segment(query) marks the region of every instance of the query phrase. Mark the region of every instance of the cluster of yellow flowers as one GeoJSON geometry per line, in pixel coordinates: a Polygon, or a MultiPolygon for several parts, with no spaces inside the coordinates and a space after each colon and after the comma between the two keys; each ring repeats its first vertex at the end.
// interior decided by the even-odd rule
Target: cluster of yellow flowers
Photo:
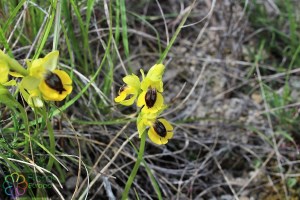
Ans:
{"type": "Polygon", "coordinates": [[[134,74],[125,76],[123,79],[125,85],[121,87],[119,91],[119,95],[115,99],[116,102],[126,106],[132,105],[135,101],[137,99],[136,105],[141,108],[137,120],[137,127],[140,138],[145,131],[149,126],[148,135],[152,142],[159,145],[168,143],[168,139],[173,138],[173,127],[166,119],[159,117],[163,110],[167,107],[164,103],[163,92],[163,87],[162,76],[166,67],[162,64],[156,64],[149,70],[146,77],[143,70],[140,70],[142,75],[142,81],[140,81],[139,77],[134,74]]]}
{"type": "Polygon", "coordinates": [[[17,61],[10,57],[0,50],[0,89],[9,86],[17,86],[21,93],[25,101],[32,107],[43,107],[43,100],[50,101],[62,101],[67,95],[71,93],[72,89],[72,81],[68,74],[64,71],[56,69],[57,68],[59,52],[55,51],[49,53],[43,58],[32,60],[27,60],[27,70],[24,69],[17,61]],[[22,78],[22,80],[18,83],[14,80],[9,80],[9,75],[22,78]]]}

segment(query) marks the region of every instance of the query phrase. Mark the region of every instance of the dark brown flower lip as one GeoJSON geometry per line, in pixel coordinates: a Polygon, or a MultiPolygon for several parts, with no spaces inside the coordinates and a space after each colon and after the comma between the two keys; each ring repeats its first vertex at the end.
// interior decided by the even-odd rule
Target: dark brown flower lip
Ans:
{"type": "Polygon", "coordinates": [[[161,137],[166,137],[167,133],[167,131],[163,123],[158,120],[156,120],[153,126],[154,129],[157,134],[161,137]]]}
{"type": "Polygon", "coordinates": [[[46,84],[51,88],[59,92],[59,94],[62,94],[63,91],[67,91],[66,90],[63,86],[62,82],[60,78],[57,74],[54,73],[49,71],[46,76],[45,81],[46,84]]]}
{"type": "Polygon", "coordinates": [[[152,87],[148,88],[147,92],[145,96],[145,101],[148,108],[152,108],[154,105],[156,101],[157,97],[157,93],[156,88],[150,88],[152,87]]]}

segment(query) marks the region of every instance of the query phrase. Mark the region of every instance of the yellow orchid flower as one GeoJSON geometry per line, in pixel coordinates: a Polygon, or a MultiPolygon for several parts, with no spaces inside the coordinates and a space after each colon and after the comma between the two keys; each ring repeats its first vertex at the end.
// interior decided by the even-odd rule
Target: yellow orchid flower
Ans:
{"type": "Polygon", "coordinates": [[[166,120],[163,118],[159,118],[161,119],[158,119],[153,123],[148,132],[148,136],[152,142],[159,145],[164,144],[166,144],[170,138],[171,139],[173,136],[173,128],[171,124],[166,120]]]}
{"type": "Polygon", "coordinates": [[[126,106],[132,105],[137,97],[139,93],[140,89],[140,81],[138,77],[134,74],[130,75],[128,75],[123,78],[123,82],[127,84],[123,86],[122,86],[119,91],[119,96],[118,96],[114,99],[115,101],[116,102],[126,106]]]}
{"type": "Polygon", "coordinates": [[[152,66],[148,72],[146,77],[145,78],[144,73],[141,69],[141,72],[143,77],[143,81],[141,82],[141,86],[142,92],[139,96],[138,98],[137,105],[138,107],[142,107],[141,112],[146,113],[155,113],[162,109],[164,106],[164,101],[163,97],[161,93],[163,92],[163,86],[162,77],[165,67],[163,64],[157,64],[153,66],[152,66]]]}
{"type": "Polygon", "coordinates": [[[148,131],[148,136],[150,140],[154,143],[159,145],[166,144],[170,138],[171,139],[173,136],[173,127],[166,119],[162,118],[156,118],[156,115],[147,114],[147,115],[140,114],[138,117],[137,122],[137,126],[140,138],[141,136],[147,128],[148,127],[150,127],[148,131]]]}
{"type": "Polygon", "coordinates": [[[38,59],[31,61],[27,61],[29,71],[29,75],[26,82],[32,82],[36,83],[36,80],[39,80],[38,84],[33,84],[34,88],[33,90],[28,90],[28,84],[23,88],[29,91],[33,91],[38,88],[40,92],[44,99],[50,101],[61,101],[66,98],[67,95],[71,93],[72,89],[72,81],[69,75],[65,72],[61,70],[56,69],[58,61],[59,51],[53,51],[48,54],[43,58],[38,59]]]}
{"type": "Polygon", "coordinates": [[[138,107],[142,107],[141,112],[146,113],[156,113],[161,110],[164,106],[164,100],[162,94],[158,92],[158,90],[154,87],[149,86],[148,90],[147,91],[143,91],[139,96],[137,101],[137,105],[138,107]]]}

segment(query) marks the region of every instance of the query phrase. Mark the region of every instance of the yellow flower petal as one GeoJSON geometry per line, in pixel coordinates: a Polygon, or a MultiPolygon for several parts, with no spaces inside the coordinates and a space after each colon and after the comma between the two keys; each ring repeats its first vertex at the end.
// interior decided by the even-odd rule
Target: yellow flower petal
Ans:
{"type": "Polygon", "coordinates": [[[30,106],[34,108],[35,107],[43,107],[43,102],[40,97],[40,93],[38,89],[37,88],[33,90],[28,90],[23,87],[22,82],[21,80],[21,83],[19,87],[21,93],[24,99],[28,104],[30,106]]]}
{"type": "Polygon", "coordinates": [[[14,77],[25,77],[23,75],[17,72],[9,72],[9,76],[10,75],[14,77]]]}
{"type": "Polygon", "coordinates": [[[24,77],[20,83],[21,86],[25,89],[29,91],[37,89],[40,83],[40,79],[37,78],[32,76],[27,76],[25,77],[24,77]]]}
{"type": "Polygon", "coordinates": [[[120,104],[125,106],[129,106],[133,104],[136,98],[136,96],[132,96],[132,97],[127,100],[126,100],[119,102],[120,104]]]}
{"type": "Polygon", "coordinates": [[[157,112],[162,108],[164,104],[164,100],[163,97],[161,93],[157,93],[157,96],[156,101],[152,108],[153,108],[153,111],[149,111],[151,112],[154,113],[152,112],[157,112]]]}
{"type": "Polygon", "coordinates": [[[162,80],[162,76],[164,72],[165,68],[166,67],[162,64],[156,64],[150,68],[148,72],[146,77],[147,77],[154,81],[160,81],[162,80]]]}
{"type": "Polygon", "coordinates": [[[172,131],[173,130],[173,126],[165,119],[163,118],[159,118],[161,119],[158,119],[164,126],[165,127],[167,131],[172,131]]]}
{"type": "Polygon", "coordinates": [[[123,78],[123,80],[127,85],[132,87],[136,89],[137,91],[140,87],[140,79],[134,74],[130,75],[128,75],[123,78]]]}
{"type": "Polygon", "coordinates": [[[20,93],[21,91],[22,96],[26,102],[28,102],[29,94],[24,88],[24,87],[21,86],[23,85],[19,85],[20,93]]]}
{"type": "Polygon", "coordinates": [[[71,93],[73,88],[72,85],[72,79],[70,77],[65,71],[61,70],[54,70],[53,73],[57,74],[61,80],[64,87],[65,90],[66,88],[66,93],[69,94],[71,93]]]}
{"type": "Polygon", "coordinates": [[[139,96],[137,101],[137,105],[138,107],[142,107],[142,106],[146,105],[145,99],[146,91],[143,91],[139,96]]]}
{"type": "Polygon", "coordinates": [[[164,138],[168,139],[171,139],[173,136],[173,132],[167,132],[167,136],[164,138]]]}
{"type": "Polygon", "coordinates": [[[43,65],[44,62],[43,59],[36,59],[31,62],[31,67],[29,69],[29,75],[35,77],[39,79],[43,79],[47,71],[45,67],[43,65]]]}
{"type": "Polygon", "coordinates": [[[72,81],[68,74],[65,72],[61,70],[54,70],[52,73],[56,74],[59,78],[62,84],[64,90],[62,91],[60,91],[54,88],[52,88],[44,81],[46,80],[41,81],[39,88],[42,94],[44,99],[50,101],[61,101],[66,98],[67,95],[71,93],[72,89],[72,81]]]}
{"type": "Polygon", "coordinates": [[[119,103],[123,105],[128,106],[133,104],[137,96],[137,92],[135,88],[128,86],[127,87],[126,86],[122,92],[120,92],[119,96],[115,98],[115,102],[119,103]]]}
{"type": "Polygon", "coordinates": [[[28,104],[29,106],[34,107],[42,107],[43,105],[43,103],[41,99],[40,98],[40,93],[38,89],[38,86],[41,80],[31,76],[27,76],[23,78],[19,85],[19,88],[22,95],[24,99],[28,104]]]}
{"type": "Polygon", "coordinates": [[[168,139],[164,138],[160,138],[161,140],[161,144],[165,144],[168,143],[168,139]]]}
{"type": "Polygon", "coordinates": [[[114,98],[115,102],[119,103],[125,100],[127,96],[127,92],[125,90],[123,91],[119,94],[119,97],[118,95],[115,99],[114,98]]]}
{"type": "Polygon", "coordinates": [[[6,62],[1,60],[0,61],[0,75],[1,73],[0,80],[0,84],[2,84],[8,81],[9,68],[6,62]]]}
{"type": "Polygon", "coordinates": [[[154,143],[159,145],[163,144],[160,137],[155,131],[153,127],[151,127],[148,132],[148,136],[150,140],[154,143]]]}
{"type": "Polygon", "coordinates": [[[144,77],[143,71],[141,69],[141,72],[143,76],[143,80],[141,83],[141,88],[143,91],[148,90],[149,87],[154,88],[159,92],[163,92],[163,87],[162,76],[164,72],[165,66],[162,64],[157,64],[153,66],[152,66],[148,72],[145,78],[144,77]]]}
{"type": "Polygon", "coordinates": [[[153,123],[148,132],[148,135],[151,141],[156,144],[160,145],[162,144],[166,144],[170,138],[171,139],[173,136],[173,128],[171,124],[166,120],[162,118],[160,118],[155,122],[153,123]],[[160,132],[160,134],[156,132],[154,127],[158,125],[156,124],[159,122],[156,122],[159,121],[164,127],[166,132],[164,133],[165,135],[163,138],[160,132]]]}
{"type": "Polygon", "coordinates": [[[58,51],[54,51],[47,54],[44,58],[40,58],[32,61],[27,61],[27,64],[30,72],[30,76],[33,76],[38,78],[43,79],[47,72],[50,71],[54,71],[57,66],[58,59],[59,53],[58,51]]]}
{"type": "Polygon", "coordinates": [[[143,91],[148,90],[149,87],[154,88],[159,92],[163,92],[163,83],[160,79],[160,81],[154,81],[147,77],[141,82],[141,88],[143,91]]]}
{"type": "Polygon", "coordinates": [[[44,62],[43,64],[46,69],[50,71],[54,71],[56,69],[58,61],[59,53],[59,51],[53,51],[49,53],[43,58],[44,62]]]}
{"type": "Polygon", "coordinates": [[[8,86],[13,86],[17,85],[17,84],[16,80],[11,80],[9,81],[4,83],[1,85],[8,86]]]}

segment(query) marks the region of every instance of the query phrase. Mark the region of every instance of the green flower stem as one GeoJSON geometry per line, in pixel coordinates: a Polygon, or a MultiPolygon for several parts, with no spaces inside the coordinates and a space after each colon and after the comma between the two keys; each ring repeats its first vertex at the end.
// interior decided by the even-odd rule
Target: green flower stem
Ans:
{"type": "Polygon", "coordinates": [[[140,145],[138,155],[138,157],[134,166],[133,170],[132,170],[130,175],[127,181],[124,191],[122,195],[122,200],[127,200],[128,198],[128,194],[135,177],[141,162],[144,154],[145,145],[146,137],[146,132],[144,132],[141,137],[140,145]]]}
{"type": "Polygon", "coordinates": [[[27,76],[29,74],[27,70],[22,67],[16,60],[10,57],[4,53],[0,50],[0,59],[6,61],[10,69],[24,76],[27,76]]]}

